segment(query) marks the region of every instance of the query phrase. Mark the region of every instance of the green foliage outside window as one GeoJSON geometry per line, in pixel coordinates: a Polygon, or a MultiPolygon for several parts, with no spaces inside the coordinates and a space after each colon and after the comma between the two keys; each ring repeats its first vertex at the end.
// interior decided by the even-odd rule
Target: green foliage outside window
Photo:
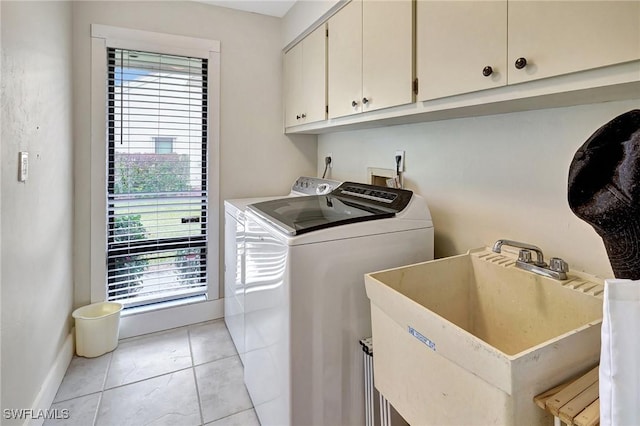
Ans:
{"type": "Polygon", "coordinates": [[[199,249],[182,249],[177,251],[176,256],[176,265],[179,269],[179,276],[184,285],[198,285],[202,283],[202,278],[201,274],[203,250],[198,248],[199,249]]]}
{"type": "Polygon", "coordinates": [[[115,160],[115,171],[114,194],[136,194],[149,193],[178,192],[190,190],[189,183],[190,176],[189,163],[189,155],[183,154],[153,154],[149,153],[139,154],[116,153],[115,160]]]}
{"type": "MultiPolygon", "coordinates": [[[[110,277],[110,283],[111,297],[129,294],[133,293],[137,291],[136,287],[140,285],[143,274],[149,262],[143,255],[132,255],[128,256],[115,258],[115,276],[110,277]],[[119,269],[124,268],[124,270],[119,269]]],[[[141,215],[128,215],[115,218],[113,231],[115,242],[138,240],[145,239],[146,231],[140,219],[141,215]]]]}

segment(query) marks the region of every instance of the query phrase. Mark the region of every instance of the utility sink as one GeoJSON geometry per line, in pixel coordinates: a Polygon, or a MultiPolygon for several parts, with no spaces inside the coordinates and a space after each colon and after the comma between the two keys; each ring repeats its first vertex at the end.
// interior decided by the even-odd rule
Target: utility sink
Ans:
{"type": "Polygon", "coordinates": [[[553,419],[533,403],[533,397],[589,369],[599,361],[603,282],[590,275],[569,273],[568,280],[560,281],[515,268],[515,255],[493,253],[488,247],[461,255],[373,273],[365,275],[366,290],[371,303],[374,356],[374,385],[411,425],[532,425],[553,424],[553,419]]]}

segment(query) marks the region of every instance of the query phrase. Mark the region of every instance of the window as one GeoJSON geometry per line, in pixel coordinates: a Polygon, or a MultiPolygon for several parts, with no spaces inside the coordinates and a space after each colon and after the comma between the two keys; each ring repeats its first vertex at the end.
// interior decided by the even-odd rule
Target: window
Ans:
{"type": "Polygon", "coordinates": [[[167,154],[173,152],[173,145],[175,138],[171,137],[153,137],[153,140],[155,148],[155,154],[167,154]]]}
{"type": "Polygon", "coordinates": [[[92,24],[91,118],[91,302],[115,300],[125,303],[126,308],[121,326],[121,336],[126,337],[221,317],[223,302],[219,298],[219,134],[220,70],[218,41],[113,27],[92,24]]]}
{"type": "Polygon", "coordinates": [[[107,191],[108,200],[107,243],[107,271],[108,281],[107,300],[123,302],[127,306],[142,305],[170,299],[205,295],[207,288],[207,208],[207,59],[202,59],[121,49],[109,48],[107,96],[108,164],[107,191]],[[168,131],[180,136],[175,138],[158,136],[168,131]]]}

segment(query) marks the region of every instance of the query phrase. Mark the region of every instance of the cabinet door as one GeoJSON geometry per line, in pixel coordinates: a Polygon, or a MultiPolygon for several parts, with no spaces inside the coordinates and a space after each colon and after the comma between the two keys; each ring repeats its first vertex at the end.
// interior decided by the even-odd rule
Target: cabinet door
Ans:
{"type": "Polygon", "coordinates": [[[412,88],[414,72],[413,67],[413,2],[409,0],[382,1],[376,0],[364,0],[362,4],[362,99],[364,111],[389,107],[413,102],[414,97],[412,88]]]}
{"type": "Polygon", "coordinates": [[[304,100],[303,114],[305,115],[304,123],[325,120],[326,118],[326,100],[327,96],[326,91],[326,26],[322,25],[303,40],[303,51],[302,72],[304,100]]]}
{"type": "Polygon", "coordinates": [[[605,0],[593,1],[528,1],[510,0],[508,14],[508,53],[509,69],[508,80],[510,84],[574,72],[633,60],[640,59],[640,1],[605,0]],[[527,65],[518,70],[514,64],[518,58],[525,58],[527,65]]]}
{"type": "Polygon", "coordinates": [[[285,108],[285,126],[288,127],[300,124],[302,110],[303,90],[303,80],[302,61],[303,47],[301,42],[284,54],[284,68],[285,108]]]}
{"type": "MultiPolygon", "coordinates": [[[[361,111],[362,89],[362,0],[353,0],[329,19],[328,59],[328,88],[329,118],[333,118],[353,114],[361,111]]],[[[389,64],[378,64],[383,67],[389,64]]]]}
{"type": "Polygon", "coordinates": [[[440,0],[436,1],[418,0],[416,14],[416,65],[419,84],[418,101],[428,100],[502,86],[507,84],[507,1],[477,1],[440,0]]]}

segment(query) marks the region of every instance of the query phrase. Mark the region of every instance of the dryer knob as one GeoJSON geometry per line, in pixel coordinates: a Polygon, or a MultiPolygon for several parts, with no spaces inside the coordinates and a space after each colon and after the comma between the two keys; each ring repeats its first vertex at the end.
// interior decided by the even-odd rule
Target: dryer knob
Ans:
{"type": "Polygon", "coordinates": [[[316,190],[316,193],[319,195],[324,195],[330,192],[331,190],[331,188],[329,184],[323,183],[324,184],[319,184],[316,190]]]}

